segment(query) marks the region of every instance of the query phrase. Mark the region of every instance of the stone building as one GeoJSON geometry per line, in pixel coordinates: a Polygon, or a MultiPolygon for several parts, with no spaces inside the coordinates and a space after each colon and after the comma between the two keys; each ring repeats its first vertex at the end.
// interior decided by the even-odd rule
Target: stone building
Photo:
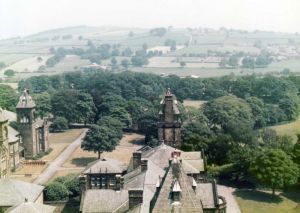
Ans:
{"type": "Polygon", "coordinates": [[[125,212],[146,213],[153,212],[158,213],[179,212],[222,213],[226,213],[226,199],[218,195],[216,184],[215,180],[209,180],[206,175],[205,159],[202,152],[185,152],[178,149],[181,143],[180,134],[180,129],[181,125],[175,96],[168,90],[165,94],[165,96],[161,103],[160,120],[158,124],[158,131],[161,144],[154,148],[147,146],[133,152],[131,161],[127,167],[121,162],[111,159],[101,159],[89,165],[80,178],[82,189],[80,212],[84,213],[125,212]]]}
{"type": "Polygon", "coordinates": [[[8,120],[4,115],[2,112],[2,109],[0,109],[0,178],[7,177],[10,171],[10,166],[9,162],[10,158],[9,148],[8,131],[8,120]]]}
{"type": "Polygon", "coordinates": [[[16,107],[17,115],[17,121],[20,128],[20,134],[22,138],[24,148],[25,158],[29,159],[33,157],[37,154],[41,152],[45,152],[49,150],[48,135],[49,124],[44,118],[43,120],[37,117],[35,112],[36,106],[32,98],[29,94],[29,91],[25,89],[20,97],[19,101],[16,107]]]}
{"type": "Polygon", "coordinates": [[[169,89],[165,92],[164,97],[161,101],[161,109],[159,112],[158,133],[158,138],[161,143],[164,142],[164,143],[173,147],[180,148],[181,144],[181,133],[180,129],[181,129],[180,113],[178,109],[177,102],[175,95],[171,93],[170,89],[169,89]]]}
{"type": "Polygon", "coordinates": [[[9,125],[10,120],[7,115],[7,111],[3,110],[0,107],[0,130],[1,128],[0,135],[0,156],[1,160],[0,167],[0,178],[2,177],[6,177],[8,173],[9,173],[11,169],[13,170],[17,168],[18,167],[23,156],[23,146],[22,148],[20,133],[9,125]]]}

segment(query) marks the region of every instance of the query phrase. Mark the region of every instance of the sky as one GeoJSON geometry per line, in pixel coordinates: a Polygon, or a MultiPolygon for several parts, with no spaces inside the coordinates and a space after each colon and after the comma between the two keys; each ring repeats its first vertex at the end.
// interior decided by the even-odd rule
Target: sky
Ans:
{"type": "Polygon", "coordinates": [[[249,30],[260,30],[290,32],[300,32],[300,0],[0,0],[0,39],[18,36],[24,36],[50,29],[82,25],[93,26],[145,27],[148,28],[165,26],[184,27],[208,27],[217,29],[221,27],[249,30]]]}

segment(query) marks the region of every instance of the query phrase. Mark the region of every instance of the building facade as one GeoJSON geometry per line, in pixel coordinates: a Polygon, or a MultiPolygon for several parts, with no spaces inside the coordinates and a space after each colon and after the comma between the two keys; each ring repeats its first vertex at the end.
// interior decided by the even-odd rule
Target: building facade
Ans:
{"type": "Polygon", "coordinates": [[[8,119],[4,117],[3,112],[2,114],[2,109],[0,109],[0,178],[7,177],[10,171],[9,161],[10,159],[9,147],[8,132],[8,119]]]}
{"type": "Polygon", "coordinates": [[[180,148],[181,144],[181,128],[180,113],[178,109],[177,102],[175,95],[171,93],[171,92],[169,88],[165,93],[163,99],[160,104],[161,104],[161,109],[159,112],[158,133],[158,138],[160,142],[161,143],[165,143],[165,144],[176,148],[180,148]]]}

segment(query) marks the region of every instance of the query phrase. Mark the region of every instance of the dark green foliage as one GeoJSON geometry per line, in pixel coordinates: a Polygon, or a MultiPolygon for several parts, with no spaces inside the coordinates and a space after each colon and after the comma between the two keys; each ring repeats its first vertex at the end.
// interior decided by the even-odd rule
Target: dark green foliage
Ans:
{"type": "Polygon", "coordinates": [[[67,89],[69,90],[60,90],[52,95],[51,101],[52,105],[52,111],[54,116],[64,117],[70,122],[88,122],[92,120],[93,120],[95,113],[96,109],[94,104],[93,99],[90,94],[86,93],[77,90],[71,89],[67,89]]]}
{"type": "Polygon", "coordinates": [[[68,122],[66,118],[62,117],[58,117],[60,116],[57,117],[54,119],[52,124],[51,125],[51,129],[56,132],[64,131],[68,129],[69,128],[68,126],[68,122]]]}
{"type": "Polygon", "coordinates": [[[120,139],[114,130],[106,126],[104,126],[92,125],[86,135],[81,145],[81,146],[84,150],[96,152],[98,153],[98,158],[100,158],[100,154],[104,152],[110,152],[114,150],[120,139]]]}
{"type": "Polygon", "coordinates": [[[190,122],[186,123],[185,122],[182,128],[182,137],[183,145],[182,149],[185,150],[207,150],[208,146],[208,142],[209,144],[214,134],[209,127],[205,123],[197,121],[194,122],[190,122]]]}
{"type": "Polygon", "coordinates": [[[54,181],[54,182],[58,182],[63,184],[67,189],[69,192],[69,196],[74,197],[79,195],[80,193],[80,182],[77,174],[68,174],[68,175],[60,177],[55,178],[54,181]]]}
{"type": "Polygon", "coordinates": [[[255,159],[251,165],[251,171],[252,173],[260,183],[271,188],[274,196],[276,189],[288,186],[294,184],[297,180],[299,176],[299,170],[296,164],[294,164],[290,157],[286,153],[281,150],[277,149],[270,149],[265,151],[257,157],[255,159]]]}
{"type": "Polygon", "coordinates": [[[123,133],[122,129],[125,127],[123,123],[116,118],[109,116],[104,116],[100,119],[98,120],[97,125],[101,126],[105,126],[110,128],[110,129],[115,131],[118,138],[122,138],[123,133]]]}
{"type": "Polygon", "coordinates": [[[18,99],[18,96],[14,90],[10,86],[4,85],[0,85],[0,107],[4,109],[6,109],[11,111],[15,111],[15,107],[17,103],[18,99]]]}
{"type": "Polygon", "coordinates": [[[45,191],[45,199],[49,201],[60,201],[67,200],[69,196],[69,192],[67,188],[63,183],[57,182],[52,182],[47,185],[46,184],[45,191]]]}
{"type": "Polygon", "coordinates": [[[214,128],[220,127],[225,133],[229,133],[235,140],[246,143],[250,143],[253,138],[253,126],[254,126],[251,109],[247,103],[247,102],[234,96],[225,96],[213,100],[206,103],[204,107],[204,115],[208,118],[210,126],[214,128]]]}
{"type": "Polygon", "coordinates": [[[41,117],[42,118],[46,116],[47,117],[51,112],[51,97],[49,93],[46,92],[42,92],[44,93],[34,94],[33,98],[37,106],[37,115],[41,117]]]}

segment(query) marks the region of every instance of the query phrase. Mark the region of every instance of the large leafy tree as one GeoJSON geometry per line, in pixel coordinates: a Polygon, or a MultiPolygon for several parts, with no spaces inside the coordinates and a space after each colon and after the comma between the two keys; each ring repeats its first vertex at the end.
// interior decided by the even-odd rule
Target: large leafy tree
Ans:
{"type": "Polygon", "coordinates": [[[11,111],[15,111],[15,107],[17,103],[18,99],[18,97],[16,91],[9,86],[5,85],[0,85],[0,107],[11,111]]]}
{"type": "Polygon", "coordinates": [[[45,92],[37,94],[35,94],[34,97],[33,97],[37,106],[37,112],[39,116],[43,118],[45,116],[49,115],[51,112],[51,97],[49,93],[45,92]]]}
{"type": "Polygon", "coordinates": [[[213,133],[210,129],[205,123],[199,122],[188,122],[183,125],[182,132],[183,149],[186,150],[205,150],[208,148],[208,144],[211,140],[212,135],[213,137],[213,133]]]}
{"type": "Polygon", "coordinates": [[[90,94],[76,90],[72,89],[67,89],[69,90],[60,90],[52,95],[51,101],[52,105],[52,112],[54,116],[57,116],[64,117],[70,122],[87,122],[93,120],[95,113],[96,109],[92,98],[90,94]]]}
{"type": "Polygon", "coordinates": [[[106,152],[110,152],[114,150],[119,141],[119,138],[115,131],[110,128],[106,126],[104,126],[92,125],[88,132],[87,133],[81,145],[81,146],[84,150],[91,151],[98,153],[98,157],[100,160],[101,154],[101,153],[106,152]]]}
{"type": "Polygon", "coordinates": [[[116,136],[119,138],[121,138],[123,134],[123,132],[122,130],[124,127],[123,123],[117,119],[113,117],[109,116],[104,116],[100,118],[97,123],[100,126],[104,126],[108,127],[116,132],[116,136]]]}
{"type": "Polygon", "coordinates": [[[251,165],[250,170],[260,183],[271,188],[272,190],[272,194],[275,195],[275,190],[292,184],[296,183],[299,176],[299,170],[297,166],[285,152],[279,149],[270,149],[265,151],[261,154],[253,161],[251,165]]]}
{"type": "Polygon", "coordinates": [[[204,115],[208,118],[210,126],[214,128],[221,128],[226,134],[230,134],[236,141],[248,143],[252,141],[253,137],[253,128],[254,124],[252,111],[247,102],[242,99],[238,98],[234,96],[224,96],[213,100],[206,103],[204,107],[204,115]]]}

